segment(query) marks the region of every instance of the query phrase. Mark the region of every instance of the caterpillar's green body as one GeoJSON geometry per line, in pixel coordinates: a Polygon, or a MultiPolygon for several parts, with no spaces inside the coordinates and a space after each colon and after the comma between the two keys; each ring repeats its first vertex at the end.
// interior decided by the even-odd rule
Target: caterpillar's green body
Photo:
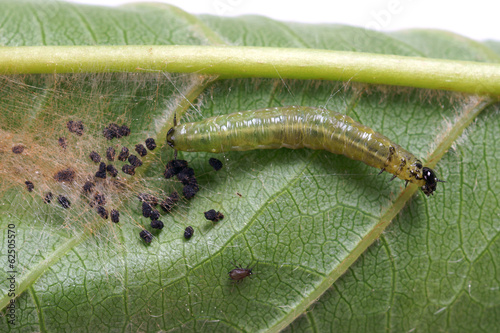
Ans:
{"type": "Polygon", "coordinates": [[[342,154],[352,159],[361,161],[369,165],[386,171],[404,180],[417,184],[428,195],[432,194],[436,187],[438,180],[431,169],[422,167],[422,162],[412,154],[390,140],[386,137],[342,114],[313,107],[291,106],[262,109],[254,111],[238,112],[209,118],[199,122],[187,123],[175,126],[167,133],[167,143],[176,150],[187,151],[201,151],[217,153],[227,151],[241,151],[259,149],[275,149],[284,147],[293,149],[304,148],[326,150],[335,154],[342,154]]]}

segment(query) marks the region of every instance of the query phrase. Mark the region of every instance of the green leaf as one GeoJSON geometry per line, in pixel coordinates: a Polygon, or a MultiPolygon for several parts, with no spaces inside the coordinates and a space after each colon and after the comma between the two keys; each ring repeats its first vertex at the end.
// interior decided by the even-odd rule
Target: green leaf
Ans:
{"type": "MultiPolygon", "coordinates": [[[[499,233],[498,139],[500,130],[498,105],[486,98],[441,91],[323,81],[258,79],[226,79],[153,71],[149,73],[9,75],[0,77],[0,222],[1,237],[0,304],[9,315],[9,230],[15,230],[16,274],[15,326],[6,315],[0,324],[3,331],[149,331],[172,330],[223,331],[291,330],[332,331],[492,331],[500,325],[499,233]],[[163,142],[175,112],[184,121],[201,119],[214,115],[281,105],[323,106],[347,114],[392,139],[434,167],[444,182],[433,197],[427,198],[413,186],[404,186],[362,163],[322,151],[280,149],[214,154],[178,152],[194,168],[201,190],[193,200],[182,200],[172,213],[162,216],[165,227],[148,247],[138,236],[142,228],[150,229],[136,194],[146,191],[163,197],[183,187],[174,179],[163,179],[164,165],[174,154],[163,142]],[[84,181],[98,170],[87,156],[93,149],[103,156],[107,147],[133,146],[153,136],[161,148],[149,153],[135,177],[121,174],[125,184],[98,182],[98,189],[107,195],[107,208],[119,208],[122,217],[118,225],[100,218],[81,191],[84,181]],[[233,262],[255,266],[253,277],[234,285],[227,277],[233,262]],[[111,122],[130,125],[131,136],[107,142],[101,131],[111,122]],[[73,205],[65,211],[57,202],[43,204],[43,196],[48,191],[68,197],[73,205]],[[57,184],[52,175],[68,166],[77,172],[73,184],[57,184]],[[66,123],[70,120],[82,120],[86,131],[81,137],[67,132],[66,123]],[[204,219],[203,212],[211,209],[220,210],[226,218],[214,224],[204,219]],[[207,163],[209,156],[223,160],[224,168],[216,173],[207,163]],[[183,237],[184,229],[190,225],[196,232],[188,242],[183,237]],[[21,155],[12,154],[11,147],[20,143],[27,147],[21,155]],[[26,179],[34,182],[35,190],[29,194],[24,186],[26,179]],[[59,136],[68,139],[66,150],[57,145],[59,136]]],[[[432,31],[410,31],[386,34],[343,26],[282,23],[259,17],[223,18],[191,15],[166,5],[130,5],[113,9],[56,3],[4,2],[0,19],[0,43],[5,46],[68,45],[233,45],[339,50],[499,63],[498,42],[479,43],[454,34],[432,31]]]]}

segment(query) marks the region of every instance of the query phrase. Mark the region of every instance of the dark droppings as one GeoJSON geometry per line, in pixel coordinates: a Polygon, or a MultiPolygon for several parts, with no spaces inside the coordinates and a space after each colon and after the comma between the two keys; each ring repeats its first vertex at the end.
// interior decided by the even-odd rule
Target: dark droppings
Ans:
{"type": "Polygon", "coordinates": [[[146,146],[149,150],[153,150],[157,147],[154,139],[152,138],[147,138],[145,142],[146,146]]]}
{"type": "Polygon", "coordinates": [[[108,140],[112,140],[115,136],[114,132],[107,127],[103,130],[103,136],[108,140]]]}
{"type": "Polygon", "coordinates": [[[80,136],[83,134],[84,130],[84,126],[82,122],[83,121],[72,121],[72,120],[67,122],[67,126],[68,130],[72,133],[74,133],[79,136],[80,136]]]}
{"type": "Polygon", "coordinates": [[[160,203],[160,207],[166,212],[171,212],[172,208],[173,208],[174,204],[171,204],[169,201],[165,200],[160,203]]]}
{"type": "Polygon", "coordinates": [[[177,192],[174,192],[170,194],[170,196],[160,203],[160,207],[166,212],[170,212],[175,205],[179,200],[179,196],[177,192]]]}
{"type": "Polygon", "coordinates": [[[110,165],[107,165],[106,169],[108,173],[110,176],[115,177],[118,175],[118,171],[113,165],[109,164],[110,165]]]}
{"type": "Polygon", "coordinates": [[[83,187],[84,194],[85,193],[89,194],[88,193],[92,192],[93,188],[94,188],[95,184],[89,181],[86,181],[83,187]]]}
{"type": "Polygon", "coordinates": [[[164,175],[167,179],[177,175],[178,179],[185,185],[183,189],[183,194],[185,198],[189,199],[193,198],[198,191],[199,191],[199,187],[196,179],[194,175],[194,170],[188,167],[187,161],[183,160],[172,160],[167,163],[164,175]]]}
{"type": "Polygon", "coordinates": [[[194,232],[194,229],[190,226],[189,226],[185,229],[184,233],[184,237],[185,239],[189,239],[193,236],[194,232]]]}
{"type": "Polygon", "coordinates": [[[182,171],[182,170],[188,166],[188,165],[187,161],[183,160],[172,160],[168,162],[167,163],[166,168],[164,174],[165,178],[170,178],[182,171]]]}
{"type": "Polygon", "coordinates": [[[152,242],[153,236],[150,232],[144,229],[140,232],[140,237],[148,244],[152,242]]]}
{"type": "Polygon", "coordinates": [[[53,196],[52,192],[48,192],[48,194],[47,192],[44,198],[44,203],[49,204],[51,201],[53,197],[53,196]]]}
{"type": "Polygon", "coordinates": [[[61,206],[66,209],[70,207],[71,205],[70,201],[64,196],[62,195],[58,195],[57,199],[61,206]]]}
{"type": "Polygon", "coordinates": [[[204,211],[204,215],[207,220],[211,220],[213,221],[216,217],[217,212],[213,209],[210,210],[205,212],[204,211]]]}
{"type": "Polygon", "coordinates": [[[149,218],[151,215],[153,211],[153,209],[150,204],[146,202],[142,202],[142,212],[143,216],[149,218]]]}
{"type": "Polygon", "coordinates": [[[177,174],[178,181],[179,179],[183,185],[187,185],[192,183],[196,183],[196,179],[194,176],[194,169],[190,168],[191,167],[187,167],[183,169],[177,174]]]}
{"type": "Polygon", "coordinates": [[[99,169],[97,173],[96,171],[95,177],[99,178],[106,179],[106,164],[103,162],[101,162],[99,166],[99,169]]]}
{"type": "Polygon", "coordinates": [[[216,211],[213,209],[210,210],[203,213],[206,219],[214,222],[218,222],[218,221],[223,219],[224,217],[224,215],[218,211],[216,211]]]}
{"type": "Polygon", "coordinates": [[[175,171],[172,169],[166,169],[164,173],[164,177],[167,179],[171,178],[175,175],[175,171]]]}
{"type": "Polygon", "coordinates": [[[175,191],[170,194],[170,196],[165,200],[169,200],[174,204],[178,202],[180,198],[178,193],[175,191]]]}
{"type": "Polygon", "coordinates": [[[57,181],[60,182],[66,182],[70,183],[74,181],[76,172],[68,167],[67,169],[61,170],[56,173],[53,178],[57,181]]]}
{"type": "Polygon", "coordinates": [[[222,162],[219,160],[215,158],[210,158],[209,160],[209,164],[216,170],[214,171],[219,171],[223,166],[222,162]]]}
{"type": "Polygon", "coordinates": [[[164,225],[164,223],[162,221],[158,220],[152,220],[150,226],[155,229],[159,229],[159,230],[163,229],[164,225]]]}
{"type": "Polygon", "coordinates": [[[121,138],[123,136],[121,130],[120,132],[121,127],[115,123],[110,123],[108,127],[108,129],[112,131],[114,137],[119,138],[121,138]]]}
{"type": "Polygon", "coordinates": [[[199,190],[199,186],[196,184],[189,184],[183,187],[183,194],[186,199],[190,199],[194,197],[199,190]]]}
{"type": "MultiPolygon", "coordinates": [[[[93,202],[97,205],[105,205],[106,203],[106,199],[105,195],[100,193],[96,193],[94,196],[93,202]]],[[[91,206],[93,206],[92,204],[91,206]]]]}
{"type": "Polygon", "coordinates": [[[27,188],[28,192],[32,192],[34,189],[34,184],[30,181],[25,181],[25,184],[27,188]]]}
{"type": "Polygon", "coordinates": [[[136,156],[135,155],[131,155],[128,157],[128,161],[132,166],[136,167],[140,167],[143,164],[141,160],[136,156]]]}
{"type": "Polygon", "coordinates": [[[21,154],[24,150],[24,146],[20,144],[18,145],[16,145],[12,147],[12,152],[16,154],[21,154]]]}
{"type": "Polygon", "coordinates": [[[115,123],[111,123],[106,127],[105,127],[103,131],[103,135],[106,139],[111,140],[114,138],[120,138],[124,136],[128,136],[130,134],[130,130],[126,125],[120,126],[115,123]]]}
{"type": "Polygon", "coordinates": [[[187,167],[188,167],[188,162],[185,160],[181,160],[177,159],[179,160],[172,160],[167,163],[168,166],[170,163],[170,166],[178,170],[179,171],[187,167]]]}
{"type": "Polygon", "coordinates": [[[112,123],[107,126],[109,127],[105,127],[103,131],[103,135],[107,140],[111,140],[116,137],[116,138],[120,138],[121,136],[119,132],[120,127],[116,124],[114,123],[112,123]]]}
{"type": "Polygon", "coordinates": [[[115,223],[118,223],[119,221],[120,214],[118,210],[112,209],[111,212],[111,221],[115,223]]]}
{"type": "Polygon", "coordinates": [[[131,165],[125,164],[127,165],[123,165],[122,170],[125,173],[129,175],[135,175],[135,167],[134,167],[131,165]]]}
{"type": "Polygon", "coordinates": [[[97,152],[93,151],[89,154],[90,159],[95,163],[99,163],[101,161],[101,157],[100,156],[97,152]]]}
{"type": "Polygon", "coordinates": [[[157,209],[152,209],[151,213],[149,217],[152,219],[150,220],[156,220],[160,218],[160,214],[157,209]]]}
{"type": "Polygon", "coordinates": [[[128,128],[126,125],[122,125],[119,130],[119,135],[122,136],[126,136],[130,135],[131,130],[130,132],[129,126],[128,128]]]}
{"type": "Polygon", "coordinates": [[[104,219],[108,219],[108,213],[106,209],[102,206],[98,206],[97,208],[97,212],[99,215],[100,216],[104,219]]]}
{"type": "Polygon", "coordinates": [[[146,156],[147,155],[147,151],[143,144],[137,144],[135,147],[135,151],[142,157],[146,156]]]}
{"type": "Polygon", "coordinates": [[[60,146],[65,149],[66,147],[67,149],[67,141],[65,137],[60,137],[58,140],[58,142],[59,146],[60,146]]]}
{"type": "Polygon", "coordinates": [[[112,147],[108,147],[106,151],[106,157],[108,160],[109,161],[114,161],[115,155],[116,153],[114,148],[112,147]]]}
{"type": "Polygon", "coordinates": [[[158,203],[158,198],[150,194],[146,193],[140,193],[138,196],[139,200],[142,202],[146,202],[150,204],[151,205],[156,206],[158,203]]]}
{"type": "Polygon", "coordinates": [[[126,147],[122,147],[122,149],[118,157],[118,160],[122,161],[126,161],[129,155],[129,149],[126,147]]]}

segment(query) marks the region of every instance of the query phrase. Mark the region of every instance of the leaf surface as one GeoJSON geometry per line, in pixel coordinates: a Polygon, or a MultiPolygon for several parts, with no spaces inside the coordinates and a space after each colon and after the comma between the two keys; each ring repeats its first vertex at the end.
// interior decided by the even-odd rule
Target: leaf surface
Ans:
{"type": "MultiPolygon", "coordinates": [[[[220,331],[295,330],[328,331],[493,331],[499,324],[500,290],[498,274],[500,165],[496,140],[500,135],[498,105],[482,102],[476,97],[435,91],[331,82],[256,79],[211,81],[189,75],[153,73],[3,76],[0,83],[1,184],[0,211],[1,249],[7,249],[9,224],[16,225],[16,281],[24,292],[16,299],[16,326],[9,324],[6,316],[0,325],[14,331],[144,331],[175,330],[220,331]],[[432,198],[419,193],[404,200],[404,185],[361,163],[322,151],[280,149],[214,154],[178,152],[195,170],[201,190],[193,200],[182,200],[172,213],[162,216],[165,227],[148,247],[138,236],[141,228],[150,229],[136,195],[142,191],[164,196],[183,189],[175,179],[163,179],[164,166],[174,153],[162,144],[175,112],[184,121],[199,120],[213,115],[285,105],[323,106],[348,115],[383,134],[426,161],[440,143],[453,145],[434,170],[446,181],[432,198]],[[133,146],[153,136],[161,147],[149,154],[135,179],[125,175],[126,187],[100,187],[108,196],[107,207],[122,211],[119,225],[100,219],[81,191],[84,177],[98,171],[87,155],[94,149],[103,156],[107,147],[133,146]],[[101,133],[110,122],[131,125],[131,137],[106,142],[101,133]],[[254,276],[234,285],[227,277],[233,262],[254,266],[254,276]],[[68,165],[78,171],[79,178],[73,185],[56,184],[51,175],[68,165]],[[49,190],[69,197],[73,207],[65,211],[55,202],[43,204],[43,194],[49,190]],[[83,120],[87,130],[81,138],[67,132],[67,120],[83,120]],[[204,219],[203,212],[211,209],[222,211],[226,218],[214,224],[204,219]],[[224,168],[216,173],[207,163],[210,156],[223,160],[224,168]],[[10,150],[13,143],[25,143],[27,152],[15,157],[10,150]],[[196,231],[190,241],[183,240],[183,231],[189,225],[196,231]],[[36,190],[29,194],[22,183],[33,178],[36,190]],[[64,150],[56,144],[59,137],[67,137],[68,147],[64,150]],[[393,210],[396,216],[388,228],[385,218],[393,210]]],[[[279,22],[260,17],[223,18],[191,15],[166,5],[130,5],[112,9],[59,3],[5,2],[0,20],[0,44],[8,46],[35,45],[107,45],[214,44],[314,48],[493,62],[499,62],[497,42],[480,43],[448,33],[421,30],[386,34],[338,25],[309,25],[279,22]]],[[[9,283],[0,272],[0,295],[5,309],[9,283]]],[[[3,263],[9,258],[2,252],[3,263]]]]}

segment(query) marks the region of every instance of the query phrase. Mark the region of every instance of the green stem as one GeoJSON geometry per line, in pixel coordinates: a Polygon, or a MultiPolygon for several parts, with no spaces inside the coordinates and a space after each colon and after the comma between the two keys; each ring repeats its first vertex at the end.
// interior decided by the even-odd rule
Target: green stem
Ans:
{"type": "Polygon", "coordinates": [[[157,70],[170,72],[218,75],[222,78],[253,77],[270,78],[313,79],[350,81],[456,91],[482,95],[500,96],[500,64],[398,56],[366,53],[309,49],[209,46],[35,46],[31,47],[0,47],[0,74],[72,73],[79,72],[136,72],[157,70]]]}

